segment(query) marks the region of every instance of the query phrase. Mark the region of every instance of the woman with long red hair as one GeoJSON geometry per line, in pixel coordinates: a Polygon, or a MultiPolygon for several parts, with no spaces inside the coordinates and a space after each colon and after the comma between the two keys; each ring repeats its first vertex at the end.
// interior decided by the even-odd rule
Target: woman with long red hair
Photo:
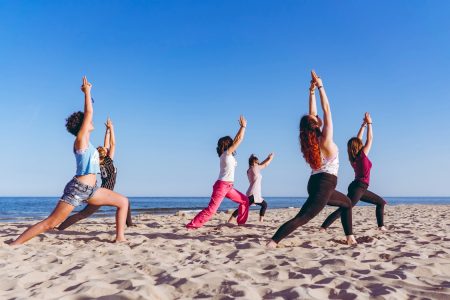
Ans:
{"type": "Polygon", "coordinates": [[[320,77],[313,71],[311,73],[312,78],[309,95],[309,114],[302,117],[300,123],[300,132],[299,136],[301,151],[306,161],[310,166],[312,171],[307,188],[309,196],[297,215],[292,219],[288,221],[280,227],[268,243],[267,246],[271,248],[275,248],[279,242],[299,227],[307,223],[312,219],[327,205],[337,206],[342,208],[341,219],[348,245],[357,243],[352,233],[352,204],[350,199],[343,194],[335,190],[337,183],[337,176],[339,165],[338,152],[338,148],[333,139],[333,127],[330,107],[323,83],[320,77]],[[316,104],[315,91],[316,87],[320,93],[321,105],[323,112],[323,121],[318,117],[316,104]]]}

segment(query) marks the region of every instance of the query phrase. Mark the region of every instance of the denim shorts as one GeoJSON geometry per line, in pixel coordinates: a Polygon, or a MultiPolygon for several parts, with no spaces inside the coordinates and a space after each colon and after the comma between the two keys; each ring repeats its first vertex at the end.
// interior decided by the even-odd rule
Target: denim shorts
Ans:
{"type": "Polygon", "coordinates": [[[90,199],[96,191],[98,189],[97,185],[91,186],[81,183],[75,176],[65,187],[63,196],[62,196],[60,201],[65,202],[75,207],[79,206],[83,202],[87,203],[88,199],[90,199]]]}

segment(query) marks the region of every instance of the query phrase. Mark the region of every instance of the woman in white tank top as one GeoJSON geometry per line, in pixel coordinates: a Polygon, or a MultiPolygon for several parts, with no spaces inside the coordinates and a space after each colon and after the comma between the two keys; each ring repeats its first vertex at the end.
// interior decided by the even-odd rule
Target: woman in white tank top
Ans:
{"type": "Polygon", "coordinates": [[[300,123],[300,133],[299,138],[301,146],[301,150],[306,161],[310,165],[312,170],[307,189],[308,191],[308,198],[297,215],[292,219],[281,226],[267,244],[268,247],[275,248],[279,242],[301,226],[307,223],[317,215],[327,205],[338,206],[342,208],[341,220],[348,244],[355,244],[356,241],[352,233],[352,207],[351,200],[343,194],[335,190],[337,182],[337,174],[339,165],[338,152],[338,148],[333,140],[333,126],[330,105],[321,79],[312,70],[311,75],[312,77],[309,96],[309,114],[302,117],[300,123]],[[317,111],[315,93],[316,88],[319,89],[324,122],[317,116],[317,111]]]}
{"type": "Polygon", "coordinates": [[[239,120],[240,128],[234,139],[234,140],[229,136],[222,137],[218,141],[216,150],[220,160],[220,170],[218,179],[213,186],[213,190],[208,207],[199,212],[186,226],[189,229],[196,229],[201,227],[215,214],[224,198],[226,197],[239,204],[237,221],[239,225],[245,224],[247,220],[250,205],[247,196],[233,188],[234,180],[234,175],[237,162],[234,156],[236,150],[244,138],[247,121],[242,115],[239,120]]]}

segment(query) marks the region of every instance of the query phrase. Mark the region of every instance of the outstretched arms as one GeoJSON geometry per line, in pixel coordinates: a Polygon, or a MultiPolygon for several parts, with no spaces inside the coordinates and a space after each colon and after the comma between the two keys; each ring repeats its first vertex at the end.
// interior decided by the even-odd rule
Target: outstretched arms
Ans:
{"type": "Polygon", "coordinates": [[[105,130],[104,143],[104,147],[108,149],[109,149],[110,145],[110,130],[108,124],[109,118],[108,116],[107,122],[105,124],[106,129],[105,130]]]}
{"type": "Polygon", "coordinates": [[[364,133],[366,125],[365,119],[364,119],[363,123],[362,123],[357,135],[357,138],[361,140],[361,142],[364,134],[364,133]]]}
{"type": "Polygon", "coordinates": [[[320,103],[322,107],[323,115],[323,127],[322,132],[323,142],[325,147],[330,144],[334,144],[333,139],[333,121],[331,115],[330,103],[328,102],[328,98],[323,85],[322,79],[313,71],[311,71],[311,76],[315,84],[319,90],[320,96],[320,103]]]}
{"type": "Polygon", "coordinates": [[[273,159],[274,155],[274,153],[270,153],[266,159],[262,162],[259,164],[261,168],[265,168],[270,164],[273,159]]]}
{"type": "Polygon", "coordinates": [[[364,146],[362,150],[363,150],[366,155],[368,155],[370,151],[372,145],[373,139],[372,124],[372,120],[370,114],[367,112],[366,111],[364,121],[367,125],[367,132],[366,141],[364,146]]]}
{"type": "Polygon", "coordinates": [[[313,79],[311,82],[309,90],[309,114],[315,116],[317,115],[317,109],[315,93],[316,85],[313,79]]]}
{"type": "Polygon", "coordinates": [[[108,117],[106,124],[105,123],[106,128],[104,144],[104,147],[108,149],[108,154],[111,159],[114,159],[115,149],[115,136],[114,127],[112,122],[110,118],[108,117]]]}
{"type": "Polygon", "coordinates": [[[247,120],[241,115],[239,120],[240,128],[233,141],[233,143],[231,147],[227,149],[227,154],[231,154],[236,151],[236,150],[242,141],[243,141],[245,133],[245,129],[247,125],[247,120]]]}
{"type": "Polygon", "coordinates": [[[88,82],[88,81],[85,75],[82,79],[82,84],[81,89],[85,96],[84,115],[84,119],[75,141],[75,149],[79,150],[87,148],[89,142],[90,130],[92,125],[93,113],[93,109],[91,97],[91,92],[92,84],[88,82]]]}

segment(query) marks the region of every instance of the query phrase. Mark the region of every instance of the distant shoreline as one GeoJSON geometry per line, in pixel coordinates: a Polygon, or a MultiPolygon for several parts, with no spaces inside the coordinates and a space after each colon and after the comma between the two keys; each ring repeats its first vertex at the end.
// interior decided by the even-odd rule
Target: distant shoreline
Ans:
{"type": "MultiPolygon", "coordinates": [[[[153,215],[157,216],[170,215],[177,215],[178,213],[187,214],[197,213],[205,207],[202,206],[198,206],[194,207],[168,207],[146,208],[132,208],[132,216],[145,215],[153,215]]],[[[36,215],[8,216],[8,212],[0,212],[0,223],[8,223],[31,222],[45,218],[50,211],[36,215]]],[[[447,203],[397,203],[387,205],[389,206],[406,206],[410,207],[419,206],[450,206],[450,197],[447,203]]],[[[107,207],[91,216],[90,218],[104,218],[113,217],[115,213],[115,209],[107,207]]],[[[299,210],[303,202],[299,202],[294,205],[283,207],[272,207],[268,212],[276,210],[277,211],[285,209],[299,210]]],[[[237,207],[220,207],[218,213],[226,212],[227,213],[235,209],[237,207]]],[[[372,205],[361,202],[356,205],[360,207],[366,207],[372,205]]],[[[251,212],[260,209],[256,206],[251,206],[251,212]]],[[[85,206],[81,206],[76,209],[80,209],[85,206]]]]}

